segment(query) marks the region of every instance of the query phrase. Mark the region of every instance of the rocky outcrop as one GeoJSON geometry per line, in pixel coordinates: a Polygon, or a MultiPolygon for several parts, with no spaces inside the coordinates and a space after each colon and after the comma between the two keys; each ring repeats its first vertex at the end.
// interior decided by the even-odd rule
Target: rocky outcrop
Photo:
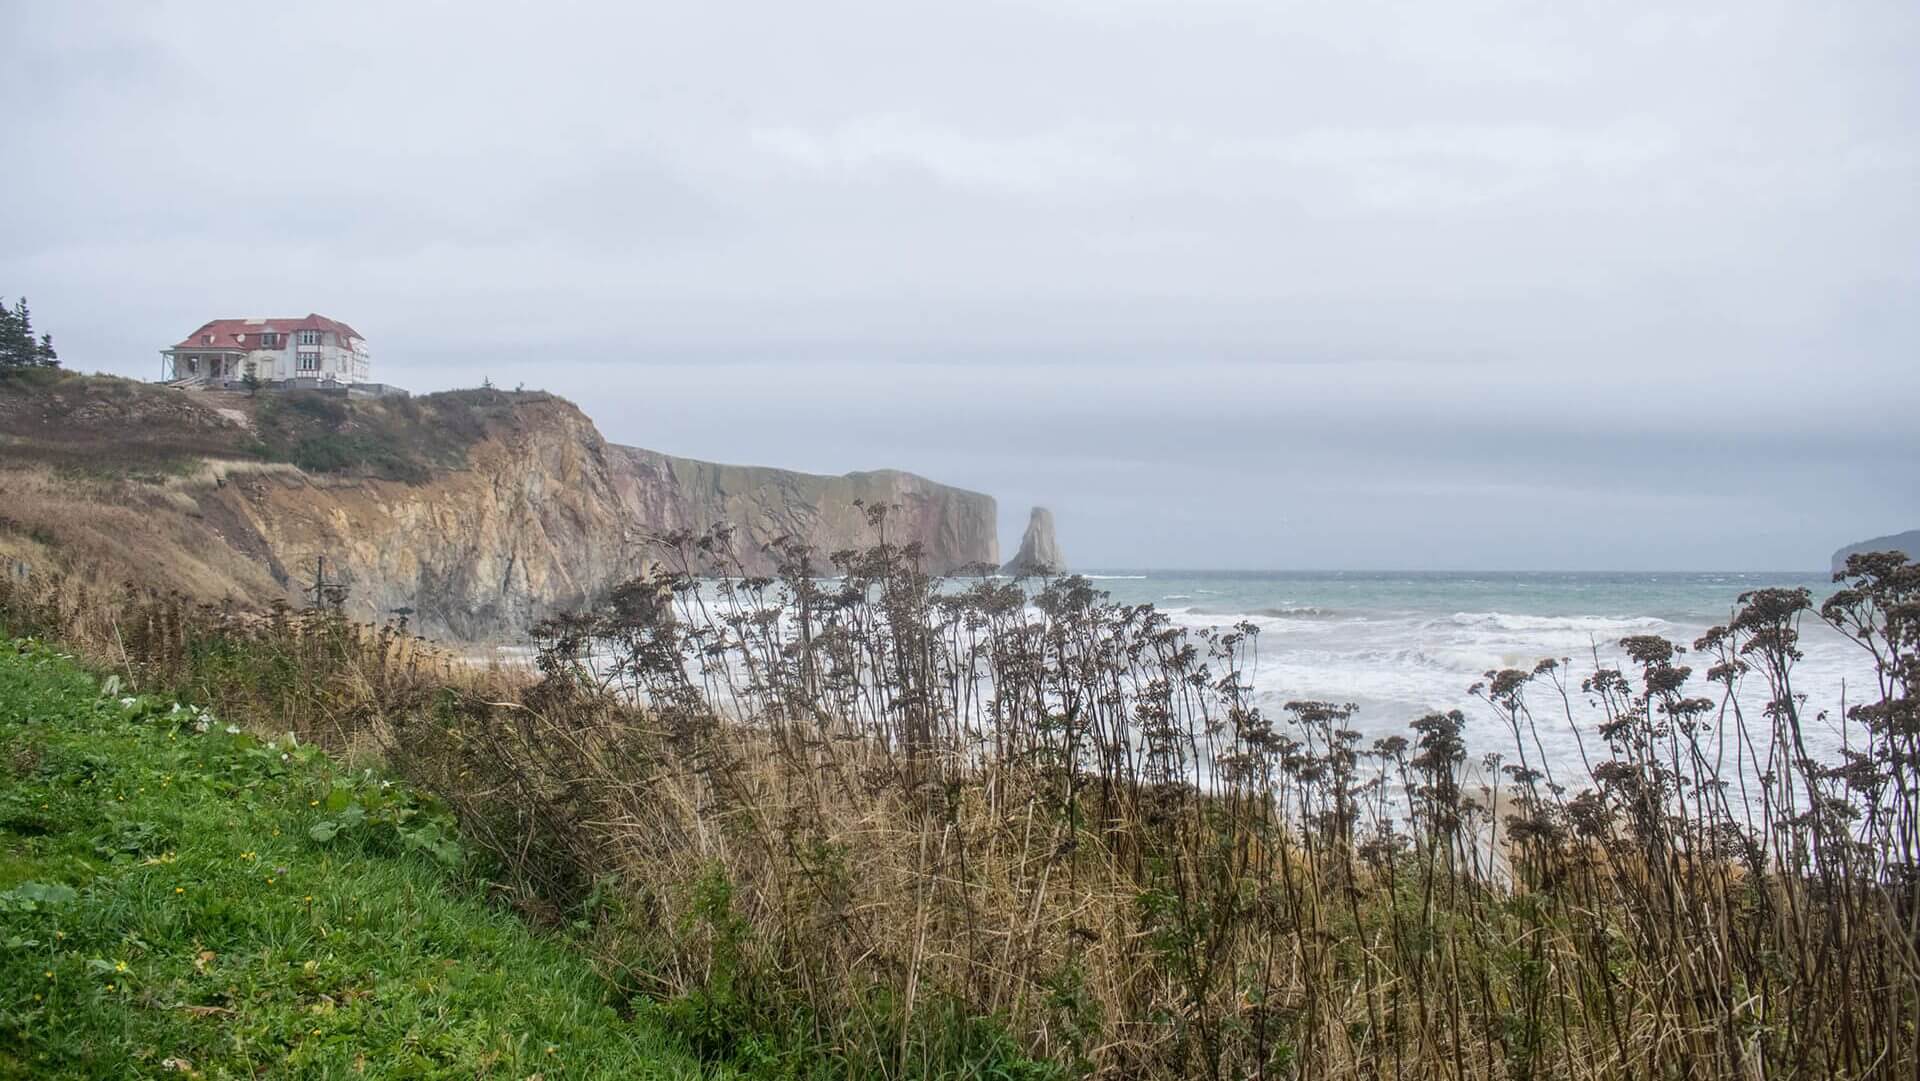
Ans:
{"type": "Polygon", "coordinates": [[[1052,512],[1047,508],[1035,506],[1032,510],[1018,553],[1001,569],[1003,574],[1015,576],[1052,576],[1064,572],[1066,565],[1056,537],[1052,512]]]}
{"type": "Polygon", "coordinates": [[[590,421],[567,403],[552,399],[518,406],[507,423],[496,423],[468,449],[466,468],[437,472],[420,484],[369,479],[335,480],[299,472],[250,477],[197,493],[200,510],[229,546],[266,563],[275,580],[295,594],[311,585],[320,559],[348,586],[348,610],[359,619],[382,619],[404,610],[424,633],[463,641],[514,637],[548,614],[580,606],[644,567],[604,443],[590,421]]]}
{"type": "Polygon", "coordinates": [[[1876,538],[1846,546],[1834,552],[1831,558],[1831,568],[1836,574],[1844,568],[1847,557],[1854,554],[1884,551],[1900,551],[1912,560],[1920,560],[1920,530],[1912,530],[1876,538]]]}
{"type": "Polygon", "coordinates": [[[383,619],[405,611],[422,634],[465,641],[515,639],[544,616],[590,602],[658,557],[653,538],[670,531],[733,523],[739,560],[750,574],[773,569],[763,545],[780,536],[796,537],[820,555],[874,541],[857,500],[895,505],[887,520],[888,540],[920,542],[928,568],[942,572],[999,558],[993,499],[894,470],[825,476],[694,461],[607,443],[577,407],[549,395],[495,395],[448,404],[425,399],[377,419],[404,438],[403,421],[428,432],[460,427],[466,444],[450,464],[430,464],[415,481],[309,472],[286,464],[222,461],[210,455],[166,478],[120,477],[78,488],[44,465],[0,466],[0,499],[11,507],[0,527],[0,556],[89,570],[102,582],[130,581],[211,601],[298,602],[324,558],[328,577],[348,584],[348,610],[357,619],[383,619]]]}

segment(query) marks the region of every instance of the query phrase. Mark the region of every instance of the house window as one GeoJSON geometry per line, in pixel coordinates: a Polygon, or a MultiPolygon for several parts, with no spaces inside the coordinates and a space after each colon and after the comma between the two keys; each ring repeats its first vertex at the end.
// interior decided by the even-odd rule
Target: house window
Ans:
{"type": "Polygon", "coordinates": [[[277,333],[261,333],[259,336],[259,347],[264,348],[277,348],[279,344],[279,337],[277,333]]]}
{"type": "Polygon", "coordinates": [[[303,351],[298,354],[298,370],[304,372],[318,372],[321,367],[321,357],[318,351],[309,352],[303,351]]]}
{"type": "Polygon", "coordinates": [[[204,345],[212,345],[213,336],[210,334],[204,334],[202,337],[202,341],[204,345]]]}
{"type": "Polygon", "coordinates": [[[304,345],[320,345],[320,332],[315,330],[307,330],[299,332],[299,344],[304,345]]]}

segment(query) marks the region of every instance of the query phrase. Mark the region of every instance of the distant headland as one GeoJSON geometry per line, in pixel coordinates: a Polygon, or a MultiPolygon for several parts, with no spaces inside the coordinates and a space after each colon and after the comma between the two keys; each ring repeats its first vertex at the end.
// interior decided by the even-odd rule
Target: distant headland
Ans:
{"type": "Polygon", "coordinates": [[[1879,537],[1849,545],[1835,551],[1831,558],[1831,569],[1836,573],[1842,570],[1848,557],[1855,554],[1880,551],[1900,551],[1912,559],[1920,559],[1920,530],[1909,530],[1900,533],[1879,537]]]}

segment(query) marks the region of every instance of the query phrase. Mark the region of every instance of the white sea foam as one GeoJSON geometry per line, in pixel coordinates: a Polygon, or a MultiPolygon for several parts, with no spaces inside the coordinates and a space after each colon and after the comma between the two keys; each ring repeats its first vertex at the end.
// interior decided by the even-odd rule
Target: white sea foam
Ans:
{"type": "MultiPolygon", "coordinates": [[[[1370,737],[1404,733],[1406,723],[1430,711],[1461,710],[1468,718],[1465,733],[1471,753],[1517,754],[1513,734],[1470,689],[1492,671],[1508,668],[1530,671],[1543,658],[1565,661],[1571,708],[1580,730],[1566,724],[1558,692],[1543,682],[1533,696],[1535,708],[1543,711],[1539,745],[1526,747],[1530,758],[1544,750],[1549,764],[1571,780],[1582,770],[1583,756],[1601,753],[1592,709],[1579,684],[1599,666],[1635,670],[1618,643],[1623,637],[1658,634],[1686,647],[1708,628],[1706,621],[1677,622],[1651,615],[1537,615],[1498,611],[1344,613],[1315,606],[1251,607],[1251,611],[1231,612],[1216,604],[1165,609],[1177,624],[1197,629],[1249,622],[1261,630],[1254,662],[1247,673],[1258,706],[1275,715],[1291,700],[1315,699],[1358,704],[1355,727],[1370,737]]],[[[1796,671],[1796,688],[1807,692],[1809,739],[1818,751],[1836,752],[1842,741],[1838,717],[1843,688],[1851,688],[1850,702],[1872,683],[1867,656],[1815,621],[1802,628],[1804,659],[1796,671]],[[1825,723],[1816,717],[1821,708],[1832,712],[1825,723]]],[[[1756,677],[1743,687],[1741,699],[1750,716],[1759,716],[1767,690],[1756,677]]],[[[1700,678],[1706,659],[1682,655],[1696,669],[1692,693],[1718,698],[1717,688],[1700,678]]]]}
{"type": "Polygon", "coordinates": [[[1614,634],[1658,633],[1670,625],[1664,620],[1650,616],[1637,617],[1580,615],[1576,616],[1538,616],[1493,612],[1456,612],[1449,618],[1457,625],[1471,627],[1491,627],[1507,631],[1528,632],[1580,631],[1601,635],[1614,634]]]}

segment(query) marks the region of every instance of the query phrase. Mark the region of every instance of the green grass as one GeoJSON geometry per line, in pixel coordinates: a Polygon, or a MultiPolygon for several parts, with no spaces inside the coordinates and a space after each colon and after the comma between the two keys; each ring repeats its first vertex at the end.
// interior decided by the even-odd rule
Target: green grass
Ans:
{"type": "Polygon", "coordinates": [[[47,647],[0,639],[0,1078],[255,1077],[324,1078],[628,1078],[701,1076],[699,1063],[646,1020],[623,1019],[587,960],[475,897],[450,823],[438,809],[369,773],[351,773],[311,747],[266,742],[188,706],[122,694],[47,647]]]}

